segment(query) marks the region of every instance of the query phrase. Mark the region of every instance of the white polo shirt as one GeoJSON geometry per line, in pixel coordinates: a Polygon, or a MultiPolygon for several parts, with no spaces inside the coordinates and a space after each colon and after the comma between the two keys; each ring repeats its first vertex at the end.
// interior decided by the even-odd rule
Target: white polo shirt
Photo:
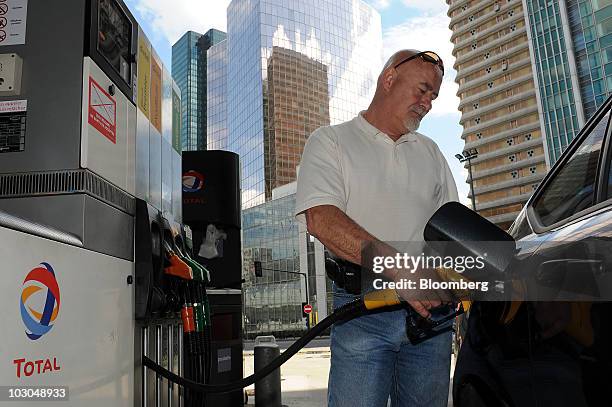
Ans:
{"type": "Polygon", "coordinates": [[[318,128],[307,140],[302,157],[297,182],[296,215],[300,221],[305,222],[304,210],[321,205],[332,205],[337,207],[376,238],[390,242],[423,242],[423,232],[427,221],[440,206],[449,201],[459,201],[456,185],[446,160],[433,140],[416,132],[405,134],[395,142],[364,119],[362,113],[352,120],[338,125],[318,128]]]}

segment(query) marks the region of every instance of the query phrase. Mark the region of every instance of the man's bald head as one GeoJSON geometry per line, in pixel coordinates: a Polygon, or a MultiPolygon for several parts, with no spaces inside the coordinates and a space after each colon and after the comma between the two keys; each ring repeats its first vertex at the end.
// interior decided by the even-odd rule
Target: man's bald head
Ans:
{"type": "MultiPolygon", "coordinates": [[[[377,87],[380,86],[380,82],[385,72],[389,69],[395,67],[398,63],[422,52],[414,49],[404,49],[396,52],[390,57],[384,65],[378,79],[377,87]]],[[[421,58],[416,58],[407,62],[414,65],[415,67],[424,63],[427,64],[431,63],[426,61],[421,58]]]]}
{"type": "Polygon", "coordinates": [[[385,64],[381,73],[378,78],[375,94],[371,104],[366,113],[366,117],[378,124],[378,128],[394,137],[417,129],[421,120],[431,108],[431,103],[438,95],[442,79],[443,72],[440,66],[419,57],[406,61],[407,59],[420,53],[420,50],[406,49],[394,53],[385,64]]]}
{"type": "Polygon", "coordinates": [[[382,70],[383,72],[387,69],[394,66],[402,60],[418,54],[420,51],[412,49],[404,49],[406,50],[401,50],[394,53],[387,61],[384,66],[382,70]]]}

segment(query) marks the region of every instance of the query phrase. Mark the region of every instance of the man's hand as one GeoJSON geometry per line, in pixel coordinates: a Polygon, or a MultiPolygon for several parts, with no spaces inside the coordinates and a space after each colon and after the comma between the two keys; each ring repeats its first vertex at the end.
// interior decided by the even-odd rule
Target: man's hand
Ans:
{"type": "Polygon", "coordinates": [[[451,302],[453,297],[448,290],[420,289],[419,284],[421,279],[433,281],[440,281],[437,271],[434,269],[420,269],[413,273],[407,270],[401,269],[395,274],[394,281],[398,282],[404,279],[414,282],[414,289],[396,289],[398,295],[404,300],[419,314],[425,318],[429,318],[431,314],[429,310],[451,302]]]}

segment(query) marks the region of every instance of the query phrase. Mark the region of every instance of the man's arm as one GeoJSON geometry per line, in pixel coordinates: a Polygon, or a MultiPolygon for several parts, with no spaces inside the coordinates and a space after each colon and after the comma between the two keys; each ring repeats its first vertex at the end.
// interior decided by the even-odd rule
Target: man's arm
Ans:
{"type": "Polygon", "coordinates": [[[308,232],[315,237],[327,248],[339,257],[351,262],[358,264],[362,264],[361,253],[362,245],[378,240],[350,218],[338,208],[332,205],[323,205],[310,208],[305,211],[308,232]]]}
{"type": "MultiPolygon", "coordinates": [[[[343,259],[358,264],[362,264],[362,258],[361,254],[362,246],[368,243],[376,244],[376,254],[383,256],[393,256],[397,253],[395,249],[376,238],[364,229],[338,208],[332,205],[321,205],[306,209],[305,214],[308,232],[319,240],[324,246],[343,259]]],[[[429,309],[439,306],[441,302],[439,298],[434,298],[427,300],[422,298],[414,299],[410,297],[415,292],[409,291],[397,291],[412,307],[419,314],[426,318],[430,316],[429,309]]],[[[398,270],[387,270],[382,274],[391,280],[398,278],[398,270]]]]}

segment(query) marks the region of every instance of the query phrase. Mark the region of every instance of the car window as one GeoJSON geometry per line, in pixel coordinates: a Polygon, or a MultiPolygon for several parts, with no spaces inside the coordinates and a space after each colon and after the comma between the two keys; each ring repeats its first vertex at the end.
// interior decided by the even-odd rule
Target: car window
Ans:
{"type": "Polygon", "coordinates": [[[543,192],[534,204],[534,209],[542,225],[549,226],[593,205],[594,200],[598,161],[610,114],[608,111],[599,121],[588,136],[582,141],[580,146],[575,150],[569,160],[564,163],[562,167],[546,186],[543,192]]]}

